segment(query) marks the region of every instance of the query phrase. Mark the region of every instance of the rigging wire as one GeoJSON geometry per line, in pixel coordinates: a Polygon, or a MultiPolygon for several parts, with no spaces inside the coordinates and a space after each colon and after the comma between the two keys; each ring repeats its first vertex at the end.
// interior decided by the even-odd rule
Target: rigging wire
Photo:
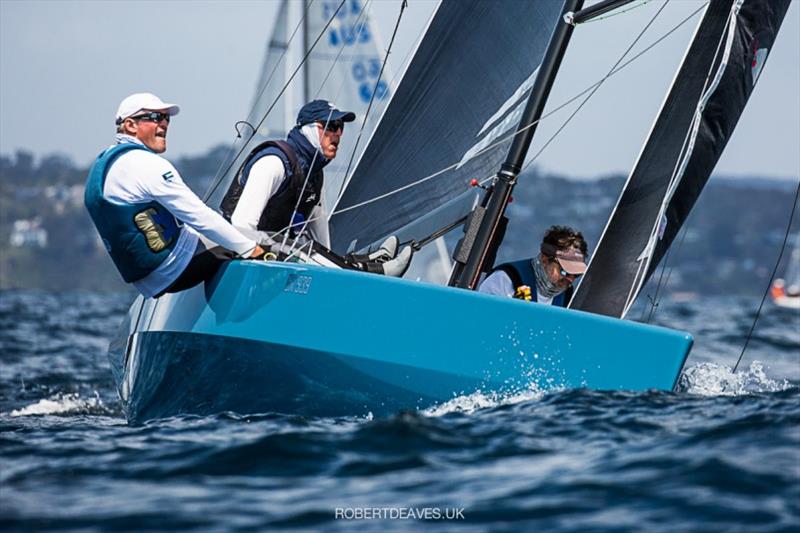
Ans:
{"type": "Polygon", "coordinates": [[[657,11],[651,19],[640,32],[629,46],[607,73],[600,81],[596,83],[590,92],[586,97],[569,116],[533,157],[523,166],[523,170],[527,168],[532,162],[536,160],[539,156],[560,133],[577,114],[599,89],[602,85],[612,74],[616,68],[644,35],[666,7],[669,3],[669,0],[662,4],[661,8],[657,11]]]}
{"type": "Polygon", "coordinates": [[[784,238],[779,254],[770,277],[753,321],[738,359],[731,373],[735,373],[744,355],[755,328],[767,296],[768,295],[783,256],[791,231],[792,224],[800,195],[800,181],[798,181],[796,192],[793,202],[790,216],[788,221],[784,238]]]}
{"type": "MultiPolygon", "coordinates": [[[[369,20],[368,11],[372,4],[372,0],[368,0],[361,9],[354,25],[358,29],[356,39],[357,40],[362,36],[369,20]]],[[[309,173],[306,174],[301,190],[291,216],[290,221],[294,220],[296,216],[304,193],[311,175],[310,171],[321,151],[316,150],[309,166],[309,173]]],[[[341,47],[326,75],[320,84],[315,94],[315,98],[318,97],[342,55],[344,51],[345,47],[341,47]]],[[[312,220],[304,220],[302,227],[296,231],[296,235],[290,247],[292,251],[297,244],[311,221],[312,220]]],[[[290,224],[284,232],[283,243],[284,247],[294,225],[290,222],[290,224]]],[[[343,78],[340,83],[334,99],[337,100],[341,94],[347,79],[343,78]]],[[[332,109],[325,121],[324,127],[327,128],[332,113],[332,109]]]]}
{"type": "MultiPolygon", "coordinates": [[[[353,27],[358,28],[356,32],[355,41],[357,41],[363,36],[364,30],[369,21],[369,11],[372,5],[372,0],[367,0],[359,12],[353,27]]],[[[315,98],[318,98],[342,56],[345,50],[346,46],[340,46],[338,52],[333,56],[333,60],[325,76],[319,85],[315,93],[315,98]]],[[[338,100],[340,94],[344,86],[345,80],[343,79],[339,86],[336,96],[333,100],[338,100]]],[[[352,55],[348,55],[348,59],[353,59],[357,56],[352,55]]],[[[320,54],[316,57],[322,57],[320,54]]]]}
{"type": "Polygon", "coordinates": [[[398,31],[404,12],[407,7],[407,0],[402,0],[399,14],[383,61],[373,90],[370,99],[361,127],[344,174],[345,179],[343,180],[337,196],[336,205],[340,200],[345,188],[346,178],[349,173],[356,154],[374,102],[378,89],[379,84],[381,80],[398,31]]]}
{"type": "MultiPolygon", "coordinates": [[[[534,126],[543,120],[548,118],[577,100],[587,93],[591,92],[607,79],[617,74],[662,42],[679,29],[708,5],[706,2],[690,13],[669,30],[629,59],[620,65],[600,80],[592,84],[543,115],[538,119],[501,137],[495,142],[476,152],[475,157],[482,155],[520,133],[534,126]]],[[[422,184],[458,167],[460,163],[454,163],[415,181],[374,197],[341,209],[336,209],[328,216],[344,213],[384,199],[422,184]]],[[[479,180],[479,184],[484,184],[494,179],[495,174],[493,173],[479,180]]],[[[531,163],[529,162],[523,167],[523,171],[531,163]]],[[[280,230],[280,232],[288,230],[290,226],[280,230]]],[[[308,220],[308,222],[314,221],[318,216],[308,220]]],[[[551,143],[555,136],[547,141],[551,143]]],[[[541,149],[537,156],[541,153],[541,149]]]]}
{"type": "MultiPolygon", "coordinates": [[[[269,114],[283,95],[305,63],[308,59],[311,53],[319,42],[347,0],[341,0],[339,4],[326,23],[297,66],[281,89],[278,95],[256,125],[255,130],[250,136],[242,145],[235,157],[231,159],[227,167],[222,173],[218,174],[219,177],[206,195],[206,201],[212,196],[237,159],[241,155],[251,139],[255,136],[255,131],[259,130],[269,114]]],[[[305,13],[301,20],[300,25],[305,19],[305,13]]],[[[295,36],[293,32],[292,38],[295,36]]]]}
{"type": "MultiPolygon", "coordinates": [[[[476,152],[474,158],[485,153],[520,133],[525,131],[564,108],[602,83],[606,78],[596,82],[533,122],[511,132],[502,137],[497,141],[476,152]]],[[[381,200],[430,180],[458,167],[460,163],[455,163],[420,179],[383,194],[347,207],[335,210],[331,215],[343,213],[381,200]]],[[[623,63],[607,77],[615,75],[649,51],[677,30],[704,8],[707,4],[703,4],[663,35],[627,61],[623,63]]],[[[480,180],[481,185],[495,178],[494,174],[480,180]]]]}
{"type": "MultiPolygon", "coordinates": [[[[225,157],[220,164],[215,175],[215,180],[203,199],[206,203],[214,193],[219,185],[243,151],[249,141],[254,137],[257,132],[257,128],[248,121],[237,121],[234,125],[237,135],[236,139],[242,139],[242,133],[239,129],[239,124],[245,124],[251,128],[251,133],[247,140],[244,141],[239,151],[234,158],[231,157],[236,150],[236,140],[232,143],[225,157]],[[223,172],[223,169],[229,160],[230,162],[223,172]]],[[[248,119],[255,112],[259,102],[266,89],[270,85],[277,70],[286,56],[297,33],[304,22],[306,13],[304,13],[292,32],[282,52],[253,101],[250,111],[248,113],[248,119]]],[[[265,113],[265,118],[274,107],[277,102],[282,95],[282,91],[276,98],[265,113]]],[[[310,0],[309,6],[316,0],[310,0]]],[[[270,51],[268,45],[267,53],[270,51]]]]}

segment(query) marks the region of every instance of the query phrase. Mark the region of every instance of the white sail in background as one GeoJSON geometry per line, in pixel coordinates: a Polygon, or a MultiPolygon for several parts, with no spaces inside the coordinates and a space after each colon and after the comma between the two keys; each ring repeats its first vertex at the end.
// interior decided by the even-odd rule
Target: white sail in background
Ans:
{"type": "Polygon", "coordinates": [[[338,108],[355,112],[358,120],[348,125],[336,159],[326,167],[326,206],[330,211],[344,180],[344,174],[351,160],[356,161],[355,144],[374,90],[375,95],[367,124],[364,129],[358,151],[362,151],[382,114],[391,92],[388,82],[377,78],[383,61],[376,38],[377,34],[368,16],[368,3],[358,0],[309,0],[307,4],[300,0],[281,0],[247,119],[257,131],[255,136],[248,126],[239,126],[243,137],[235,143],[233,154],[223,168],[224,174],[210,191],[207,202],[217,208],[236,171],[253,148],[266,139],[283,139],[293,126],[300,107],[308,101],[318,98],[332,101],[338,108]],[[307,53],[309,60],[301,64],[307,53]]]}
{"type": "Polygon", "coordinates": [[[288,2],[284,0],[281,4],[276,18],[271,37],[268,42],[266,52],[255,90],[248,122],[258,129],[258,136],[262,138],[282,138],[286,133],[287,119],[287,111],[284,104],[285,99],[279,99],[280,92],[288,79],[287,70],[289,59],[287,52],[289,44],[288,38],[293,28],[289,28],[288,2]],[[266,118],[263,117],[274,103],[266,118]]]}
{"type": "Polygon", "coordinates": [[[332,101],[339,109],[353,111],[357,117],[356,121],[346,126],[346,131],[342,138],[337,158],[326,167],[326,201],[330,210],[344,180],[344,175],[351,160],[355,164],[383,112],[391,91],[385,74],[379,78],[384,57],[379,51],[376,31],[369,18],[369,0],[346,0],[339,10],[340,0],[318,0],[308,4],[306,12],[307,37],[312,40],[322,32],[329,20],[334,17],[321,40],[311,52],[306,68],[308,93],[304,98],[310,100],[321,98],[332,101]],[[358,147],[355,143],[366,116],[367,122],[358,147]],[[375,96],[367,118],[366,114],[374,91],[375,96]]]}

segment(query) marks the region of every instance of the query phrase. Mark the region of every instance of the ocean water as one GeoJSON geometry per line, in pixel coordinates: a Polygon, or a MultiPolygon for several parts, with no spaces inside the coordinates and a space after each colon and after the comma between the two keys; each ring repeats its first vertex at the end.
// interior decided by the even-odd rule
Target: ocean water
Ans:
{"type": "Polygon", "coordinates": [[[476,393],[421,412],[403,412],[383,419],[308,418],[270,413],[247,416],[228,413],[205,417],[181,416],[129,428],[118,406],[105,353],[109,339],[127,309],[130,295],[26,292],[0,292],[0,529],[158,530],[179,529],[430,530],[563,531],[800,531],[800,313],[766,304],[738,371],[732,374],[759,301],[733,297],[661,303],[654,322],[691,331],[697,339],[677,392],[530,391],[508,398],[476,393]]]}

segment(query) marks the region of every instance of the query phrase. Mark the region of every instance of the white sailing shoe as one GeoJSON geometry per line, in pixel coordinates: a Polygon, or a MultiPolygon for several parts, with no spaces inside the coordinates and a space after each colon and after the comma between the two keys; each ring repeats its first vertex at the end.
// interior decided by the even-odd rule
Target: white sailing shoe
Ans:
{"type": "Polygon", "coordinates": [[[399,245],[399,240],[396,236],[392,235],[385,240],[376,251],[365,254],[350,254],[345,257],[354,262],[368,263],[366,262],[383,263],[397,257],[397,252],[399,245]]]}
{"type": "Polygon", "coordinates": [[[410,265],[413,254],[413,248],[410,246],[406,246],[397,254],[395,258],[384,262],[381,265],[384,275],[396,277],[402,277],[405,273],[410,265]]]}

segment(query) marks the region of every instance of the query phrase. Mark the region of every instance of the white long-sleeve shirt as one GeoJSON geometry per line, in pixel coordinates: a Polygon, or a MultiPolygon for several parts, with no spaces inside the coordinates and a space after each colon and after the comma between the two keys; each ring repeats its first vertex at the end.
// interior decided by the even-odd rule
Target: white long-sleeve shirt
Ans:
{"type": "MultiPolygon", "coordinates": [[[[284,167],[280,157],[273,155],[268,155],[253,163],[239,201],[231,217],[232,224],[263,244],[270,244],[271,240],[265,232],[258,232],[257,228],[260,217],[269,200],[279,189],[286,177],[284,167]]],[[[326,247],[330,247],[330,236],[327,215],[324,209],[324,198],[321,196],[319,203],[310,214],[307,228],[313,239],[326,247]]]]}
{"type": "MultiPolygon", "coordinates": [[[[249,255],[256,246],[255,241],[244,236],[219,214],[202,202],[183,181],[179,173],[169,161],[154,153],[143,150],[131,150],[118,157],[111,166],[107,174],[103,191],[104,197],[112,202],[135,204],[156,201],[165,207],[182,223],[176,244],[165,261],[146,277],[133,284],[146,298],[158,294],[174,282],[185,269],[197,249],[199,234],[216,243],[243,256],[249,255]]],[[[117,136],[117,142],[129,142],[142,143],[133,137],[121,134],[117,136]]]]}

